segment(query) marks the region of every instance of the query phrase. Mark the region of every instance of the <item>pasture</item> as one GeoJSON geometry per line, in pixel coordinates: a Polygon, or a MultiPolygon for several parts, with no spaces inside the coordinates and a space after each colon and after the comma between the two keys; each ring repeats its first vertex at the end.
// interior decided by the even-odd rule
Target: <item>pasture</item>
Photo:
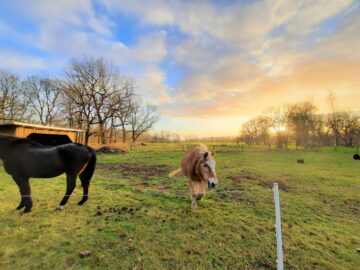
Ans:
{"type": "Polygon", "coordinates": [[[63,211],[53,211],[65,192],[65,177],[61,176],[54,179],[31,179],[34,206],[32,212],[21,217],[15,209],[19,202],[18,188],[0,165],[0,269],[276,269],[276,245],[273,194],[271,190],[273,181],[280,182],[280,191],[285,269],[359,269],[360,255],[357,251],[360,245],[360,162],[352,159],[353,149],[331,149],[274,151],[219,151],[216,157],[219,188],[209,191],[199,204],[198,211],[191,211],[186,178],[168,179],[167,174],[172,170],[178,168],[183,152],[170,150],[164,146],[152,151],[143,148],[121,155],[98,155],[98,165],[91,184],[89,201],[81,207],[76,205],[82,194],[80,182],[63,211]],[[79,251],[90,250],[92,255],[80,259],[79,251]],[[305,164],[296,164],[298,158],[304,158],[305,164]]]}

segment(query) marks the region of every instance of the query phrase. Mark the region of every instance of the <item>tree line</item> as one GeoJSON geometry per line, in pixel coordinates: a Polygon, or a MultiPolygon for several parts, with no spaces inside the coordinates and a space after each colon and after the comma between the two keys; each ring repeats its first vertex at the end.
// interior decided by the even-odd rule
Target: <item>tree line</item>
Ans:
{"type": "Polygon", "coordinates": [[[279,148],[286,148],[290,142],[296,145],[296,147],[301,146],[305,147],[324,146],[338,146],[342,145],[350,147],[357,145],[360,141],[360,115],[358,111],[346,111],[336,110],[335,105],[335,96],[330,92],[329,97],[330,113],[317,113],[318,109],[316,105],[310,101],[306,101],[292,104],[288,104],[282,107],[274,107],[266,109],[263,114],[252,119],[243,124],[240,133],[240,139],[250,145],[255,144],[263,144],[268,145],[275,144],[279,148]]]}
{"type": "Polygon", "coordinates": [[[100,144],[116,141],[118,136],[121,136],[121,141],[125,142],[129,137],[134,142],[142,135],[152,128],[159,118],[156,107],[149,104],[144,104],[140,97],[135,93],[135,83],[134,79],[119,72],[109,63],[101,59],[84,58],[71,60],[65,68],[62,79],[36,75],[30,76],[24,79],[9,71],[5,70],[0,70],[0,121],[4,122],[15,121],[22,121],[47,125],[58,125],[85,130],[85,144],[88,144],[89,138],[94,134],[98,135],[100,144]]]}

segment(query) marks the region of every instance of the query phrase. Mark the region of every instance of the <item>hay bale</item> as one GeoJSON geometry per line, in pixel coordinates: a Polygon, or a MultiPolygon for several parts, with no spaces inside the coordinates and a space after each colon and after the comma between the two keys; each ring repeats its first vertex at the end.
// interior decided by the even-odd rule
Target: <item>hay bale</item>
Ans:
{"type": "Polygon", "coordinates": [[[99,153],[110,154],[125,154],[126,152],[126,151],[119,148],[107,146],[103,146],[101,147],[95,151],[99,153]]]}
{"type": "Polygon", "coordinates": [[[300,164],[304,164],[304,159],[297,159],[297,163],[300,164]]]}

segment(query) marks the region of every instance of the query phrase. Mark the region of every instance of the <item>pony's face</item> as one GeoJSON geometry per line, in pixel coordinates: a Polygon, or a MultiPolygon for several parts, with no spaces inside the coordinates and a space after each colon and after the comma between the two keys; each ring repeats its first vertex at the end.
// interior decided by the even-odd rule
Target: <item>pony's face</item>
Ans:
{"type": "Polygon", "coordinates": [[[199,167],[200,173],[203,179],[207,181],[209,189],[210,188],[215,188],[218,184],[218,180],[216,174],[216,162],[214,158],[214,151],[213,153],[212,151],[210,156],[208,151],[204,155],[199,167]]]}

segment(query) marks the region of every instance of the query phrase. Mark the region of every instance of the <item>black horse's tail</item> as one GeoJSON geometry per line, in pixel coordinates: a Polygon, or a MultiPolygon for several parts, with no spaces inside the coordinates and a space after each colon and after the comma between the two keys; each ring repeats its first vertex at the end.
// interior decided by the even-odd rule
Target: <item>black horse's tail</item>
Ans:
{"type": "Polygon", "coordinates": [[[85,203],[88,199],[88,196],[90,181],[92,177],[95,170],[96,162],[96,153],[92,148],[88,147],[87,147],[90,153],[90,158],[88,163],[85,169],[80,173],[79,177],[81,181],[83,189],[83,196],[81,200],[78,204],[81,205],[85,203]]]}
{"type": "Polygon", "coordinates": [[[89,183],[91,179],[95,170],[96,164],[96,154],[95,150],[89,147],[88,148],[90,155],[91,155],[88,163],[86,167],[81,173],[79,176],[81,180],[86,179],[89,183]]]}

